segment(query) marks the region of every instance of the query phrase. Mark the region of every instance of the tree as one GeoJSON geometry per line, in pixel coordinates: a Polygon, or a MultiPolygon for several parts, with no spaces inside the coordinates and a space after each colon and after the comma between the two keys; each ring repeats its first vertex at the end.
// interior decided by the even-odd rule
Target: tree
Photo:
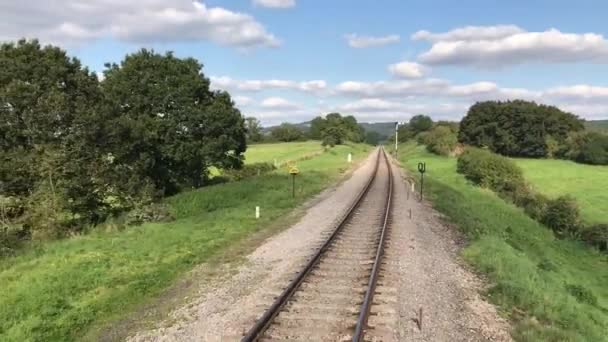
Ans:
{"type": "Polygon", "coordinates": [[[582,163],[597,165],[608,165],[608,135],[594,132],[588,132],[585,137],[579,152],[575,155],[575,160],[582,163]]]}
{"type": "Polygon", "coordinates": [[[428,132],[427,136],[425,137],[425,141],[427,146],[427,150],[433,153],[440,155],[449,155],[453,151],[457,144],[457,135],[451,130],[449,126],[443,125],[438,125],[428,132]]]}
{"type": "Polygon", "coordinates": [[[309,138],[314,140],[318,140],[322,139],[322,135],[321,131],[322,131],[325,125],[325,119],[319,116],[315,118],[310,122],[309,138]]]}
{"type": "Polygon", "coordinates": [[[62,142],[66,137],[74,132],[74,121],[81,113],[89,111],[101,97],[96,76],[83,67],[77,59],[68,57],[65,51],[53,46],[41,47],[37,40],[21,40],[16,43],[5,43],[0,46],[0,161],[0,194],[19,195],[26,195],[32,192],[37,182],[49,178],[39,167],[42,159],[55,154],[44,152],[62,149],[62,142]]]}
{"type": "Polygon", "coordinates": [[[279,126],[274,128],[271,132],[271,136],[275,139],[279,141],[288,142],[294,141],[301,140],[304,136],[303,132],[294,125],[287,123],[283,123],[279,126]]]}
{"type": "Polygon", "coordinates": [[[358,124],[356,118],[349,116],[344,117],[338,113],[329,113],[324,117],[317,117],[311,121],[310,130],[309,135],[311,139],[324,139],[328,134],[332,135],[337,139],[330,139],[336,144],[340,144],[344,141],[349,140],[355,142],[361,142],[365,140],[365,131],[363,127],[358,124]],[[338,128],[328,131],[331,133],[323,132],[330,128],[338,128]]]}
{"type": "Polygon", "coordinates": [[[583,130],[583,122],[573,114],[564,112],[553,106],[539,105],[533,102],[516,100],[504,102],[496,101],[479,102],[472,106],[460,124],[459,141],[466,144],[477,146],[486,146],[493,151],[508,156],[543,157],[548,155],[550,149],[557,150],[555,144],[564,145],[570,133],[583,130]]]}
{"type": "Polygon", "coordinates": [[[104,114],[106,143],[103,147],[103,154],[111,154],[115,170],[128,166],[136,177],[149,180],[159,194],[171,194],[183,187],[202,187],[209,166],[216,166],[222,168],[241,167],[246,145],[246,131],[243,117],[227,93],[209,91],[209,80],[201,73],[202,65],[193,58],[179,59],[168,53],[163,55],[144,49],[126,57],[120,65],[108,63],[102,87],[105,95],[104,114]]]}
{"type": "Polygon", "coordinates": [[[419,133],[424,132],[430,130],[433,126],[433,122],[431,118],[427,116],[423,115],[415,115],[410,119],[408,127],[413,133],[415,135],[419,133]]]}
{"type": "Polygon", "coordinates": [[[330,126],[323,129],[322,134],[322,146],[328,146],[333,147],[333,146],[342,144],[344,139],[346,136],[346,132],[342,127],[338,126],[330,126]]]}
{"type": "Polygon", "coordinates": [[[245,125],[247,132],[247,141],[252,142],[258,142],[262,140],[263,136],[261,132],[261,126],[260,122],[257,118],[253,117],[249,117],[245,118],[245,125]]]}

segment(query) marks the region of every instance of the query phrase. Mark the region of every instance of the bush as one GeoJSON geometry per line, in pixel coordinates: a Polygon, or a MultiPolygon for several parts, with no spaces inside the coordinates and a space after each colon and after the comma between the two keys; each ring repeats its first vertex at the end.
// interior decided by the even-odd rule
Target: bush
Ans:
{"type": "Polygon", "coordinates": [[[261,163],[257,163],[244,165],[241,169],[230,169],[224,170],[223,176],[227,178],[230,181],[238,181],[247,178],[264,174],[269,173],[277,168],[271,163],[267,163],[263,162],[261,163]]]}
{"type": "Polygon", "coordinates": [[[530,217],[538,221],[541,221],[545,214],[549,200],[547,197],[539,193],[534,192],[527,188],[523,188],[518,191],[514,193],[513,202],[519,207],[523,208],[525,213],[530,217]]]}
{"type": "Polygon", "coordinates": [[[579,209],[574,199],[568,196],[562,196],[548,202],[546,210],[542,218],[541,222],[553,230],[559,237],[575,237],[579,235],[581,227],[581,225],[579,209]]]}
{"type": "Polygon", "coordinates": [[[525,183],[522,171],[513,161],[485,150],[474,148],[469,148],[458,158],[457,167],[457,171],[476,184],[490,189],[502,195],[506,195],[511,198],[515,198],[515,193],[525,188],[525,183]]]}
{"type": "Polygon", "coordinates": [[[588,244],[597,248],[602,251],[608,251],[608,224],[599,224],[592,226],[585,230],[582,234],[583,240],[588,244]]]}
{"type": "Polygon", "coordinates": [[[446,156],[451,154],[457,144],[457,135],[447,126],[437,126],[431,130],[425,138],[427,149],[429,152],[437,154],[446,156]]]}

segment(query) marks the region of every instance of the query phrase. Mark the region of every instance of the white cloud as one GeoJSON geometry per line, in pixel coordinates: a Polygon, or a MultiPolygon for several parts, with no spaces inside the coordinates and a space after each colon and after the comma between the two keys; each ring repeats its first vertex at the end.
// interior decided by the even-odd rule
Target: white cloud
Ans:
{"type": "Polygon", "coordinates": [[[566,101],[572,100],[581,101],[606,102],[608,105],[608,87],[603,87],[587,85],[574,85],[572,86],[563,86],[551,88],[544,92],[545,96],[566,101]]]}
{"type": "Polygon", "coordinates": [[[515,27],[509,30],[498,27],[477,27],[464,33],[464,28],[440,34],[434,34],[423,31],[415,34],[413,38],[430,40],[434,43],[429,50],[419,55],[419,61],[425,64],[434,65],[466,65],[482,67],[499,67],[530,62],[543,63],[557,63],[580,62],[608,63],[608,41],[602,35],[593,33],[578,34],[570,33],[563,33],[555,29],[539,32],[516,31],[515,27]]]}
{"type": "Polygon", "coordinates": [[[389,65],[388,69],[391,74],[396,77],[401,78],[409,79],[416,78],[422,78],[426,72],[426,68],[420,64],[413,62],[404,61],[399,63],[389,65]]]}
{"type": "Polygon", "coordinates": [[[393,34],[379,37],[360,35],[352,33],[345,36],[347,40],[350,47],[355,48],[366,48],[383,46],[400,42],[400,36],[393,34]]]}
{"type": "Polygon", "coordinates": [[[278,80],[274,79],[268,80],[237,80],[226,76],[218,77],[210,77],[212,89],[221,89],[231,91],[244,91],[257,92],[272,89],[282,89],[295,90],[310,93],[321,94],[327,89],[327,83],[322,80],[301,81],[303,82],[288,80],[278,80]]]}
{"type": "Polygon", "coordinates": [[[247,106],[253,103],[253,99],[250,97],[237,95],[232,98],[234,102],[235,102],[237,106],[247,106]]]}
{"type": "Polygon", "coordinates": [[[419,31],[410,36],[414,40],[425,40],[433,42],[442,41],[465,41],[488,40],[494,40],[504,38],[519,33],[525,32],[524,30],[514,25],[498,25],[496,26],[467,26],[462,28],[458,28],[444,33],[434,33],[424,30],[419,31]]]}
{"type": "Polygon", "coordinates": [[[128,42],[146,43],[152,42],[187,41],[211,41],[221,44],[247,48],[259,46],[278,46],[280,41],[250,15],[231,11],[220,7],[208,7],[202,2],[187,0],[145,0],[135,1],[104,0],[92,1],[66,0],[61,2],[37,0],[14,2],[10,4],[0,4],[0,40],[11,40],[23,37],[38,38],[45,42],[60,44],[76,44],[102,38],[113,38],[128,42]]]}
{"type": "Polygon", "coordinates": [[[293,0],[253,0],[253,4],[259,6],[270,8],[290,8],[295,6],[297,1],[293,0]]]}
{"type": "Polygon", "coordinates": [[[270,98],[265,98],[261,103],[261,107],[266,109],[283,110],[298,109],[299,105],[295,104],[284,98],[278,97],[268,97],[270,98]]]}
{"type": "Polygon", "coordinates": [[[338,110],[342,112],[378,112],[397,111],[403,108],[402,104],[398,102],[387,101],[387,100],[376,98],[367,98],[345,104],[338,107],[338,110]]]}

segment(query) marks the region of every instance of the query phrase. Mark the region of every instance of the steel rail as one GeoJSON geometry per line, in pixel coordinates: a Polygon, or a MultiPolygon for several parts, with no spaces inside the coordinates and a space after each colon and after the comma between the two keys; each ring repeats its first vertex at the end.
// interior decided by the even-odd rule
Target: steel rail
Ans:
{"type": "Polygon", "coordinates": [[[382,229],[372,270],[368,283],[368,287],[363,300],[352,341],[355,342],[360,342],[364,340],[365,329],[366,329],[376,287],[379,273],[384,252],[385,243],[387,234],[392,206],[393,180],[391,165],[386,153],[382,150],[384,154],[388,172],[389,182],[389,186],[382,229]]]}
{"type": "Polygon", "coordinates": [[[362,190],[358,194],[356,199],[346,212],[334,231],[305,267],[289,284],[285,290],[281,294],[265,312],[261,318],[257,320],[255,324],[240,341],[243,342],[250,342],[257,341],[268,327],[274,318],[299,287],[306,277],[318,263],[322,256],[345,226],[354,213],[356,208],[360,205],[363,199],[370,189],[372,184],[376,177],[380,160],[381,154],[385,152],[381,149],[377,153],[376,161],[372,175],[362,190]]]}

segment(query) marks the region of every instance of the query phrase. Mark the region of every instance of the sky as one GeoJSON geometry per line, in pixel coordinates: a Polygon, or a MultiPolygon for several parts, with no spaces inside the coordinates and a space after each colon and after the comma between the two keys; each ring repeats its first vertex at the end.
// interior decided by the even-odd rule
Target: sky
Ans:
{"type": "Polygon", "coordinates": [[[105,62],[121,62],[125,55],[143,48],[151,48],[158,52],[172,51],[179,57],[194,57],[204,65],[203,74],[211,80],[212,89],[227,90],[244,115],[258,117],[265,126],[288,122],[301,122],[332,111],[354,116],[365,122],[404,121],[417,114],[427,114],[437,120],[457,120],[463,117],[470,105],[477,101],[523,99],[554,105],[586,119],[608,119],[608,1],[518,0],[503,1],[493,0],[210,0],[202,1],[180,0],[0,0],[0,42],[23,38],[38,38],[42,42],[61,46],[90,69],[102,75],[105,62]]]}

